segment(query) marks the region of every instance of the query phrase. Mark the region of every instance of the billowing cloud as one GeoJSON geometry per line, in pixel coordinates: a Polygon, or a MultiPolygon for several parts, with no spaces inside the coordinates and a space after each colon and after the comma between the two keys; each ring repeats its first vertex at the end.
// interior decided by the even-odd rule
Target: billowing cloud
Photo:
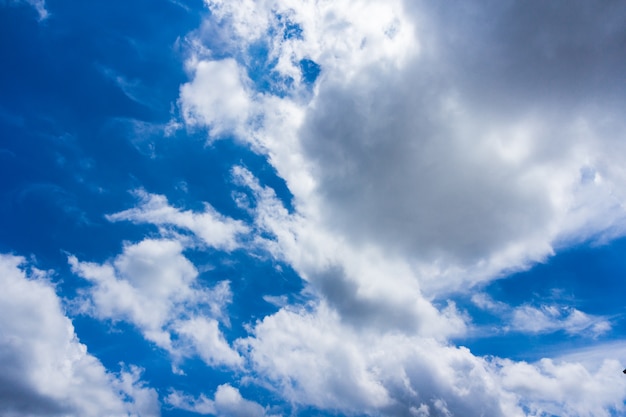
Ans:
{"type": "MultiPolygon", "coordinates": [[[[581,2],[493,2],[477,5],[390,1],[206,1],[212,13],[190,37],[189,80],[181,89],[180,106],[187,125],[208,127],[211,141],[226,131],[265,155],[294,195],[294,212],[288,212],[270,188],[261,186],[251,172],[237,166],[232,172],[237,183],[252,192],[254,202],[239,201],[254,214],[256,243],[294,268],[308,283],[306,291],[313,301],[305,306],[284,305],[278,313],[258,320],[250,337],[238,340],[259,379],[270,383],[290,402],[348,413],[427,416],[470,415],[511,416],[557,414],[564,409],[568,415],[607,415],[623,408],[624,382],[604,373],[617,365],[616,356],[596,365],[548,360],[532,364],[496,358],[480,358],[449,340],[465,333],[469,319],[451,303],[445,303],[447,295],[528,267],[553,255],[558,248],[590,239],[610,239],[626,231],[623,119],[626,59],[618,52],[623,44],[625,7],[615,2],[594,9],[581,2]],[[569,371],[589,382],[588,391],[611,393],[591,398],[570,386],[569,371]],[[311,78],[306,72],[307,59],[319,65],[320,72],[311,78]],[[269,74],[262,89],[257,87],[259,66],[269,74]],[[260,45],[267,49],[267,59],[249,55],[260,45]]],[[[523,305],[514,309],[492,300],[492,304],[510,316],[511,327],[522,332],[603,333],[610,323],[571,307],[523,305]]]]}
{"type": "Polygon", "coordinates": [[[112,416],[160,416],[157,392],[142,383],[140,370],[134,367],[123,369],[117,374],[109,373],[97,358],[88,353],[86,347],[78,340],[71,321],[65,314],[53,287],[43,272],[28,268],[23,258],[9,255],[0,255],[0,279],[3,290],[0,294],[0,362],[2,369],[0,380],[0,413],[5,416],[100,416],[104,414],[112,416]]]}
{"type": "Polygon", "coordinates": [[[545,303],[538,306],[528,304],[512,307],[502,302],[495,301],[485,293],[478,293],[472,296],[472,301],[476,306],[497,316],[505,322],[502,330],[534,334],[549,333],[563,331],[570,335],[579,335],[596,337],[610,331],[612,327],[609,319],[605,317],[590,315],[571,306],[557,303],[545,303]]]}
{"type": "Polygon", "coordinates": [[[608,410],[622,410],[626,391],[626,383],[621,375],[620,362],[604,358],[587,368],[578,362],[559,362],[545,359],[535,363],[518,362],[496,358],[479,358],[465,348],[442,344],[432,339],[394,333],[380,334],[375,331],[342,325],[339,316],[325,305],[321,304],[304,309],[285,308],[257,324],[251,337],[242,342],[248,349],[254,370],[273,383],[288,401],[346,413],[397,416],[417,415],[430,416],[465,415],[511,416],[565,414],[575,416],[610,415],[608,410]]]}
{"type": "MultiPolygon", "coordinates": [[[[253,43],[268,43],[278,76],[298,80],[299,61],[309,56],[323,68],[312,96],[302,95],[297,81],[287,98],[249,92],[247,100],[255,105],[258,122],[234,133],[263,149],[301,202],[301,210],[318,210],[323,226],[352,240],[385,247],[388,252],[410,258],[424,290],[440,292],[499,275],[503,271],[524,268],[551,255],[555,246],[604,234],[613,236],[624,231],[624,196],[618,185],[625,179],[620,154],[619,133],[624,128],[619,114],[622,86],[614,72],[625,63],[614,53],[624,32],[619,25],[602,25],[625,13],[621,6],[606,6],[588,14],[583,3],[570,7],[562,22],[552,8],[539,3],[478,8],[369,2],[271,2],[254,8],[235,3],[207,2],[215,16],[207,22],[230,30],[231,42],[214,44],[220,53],[240,57],[253,43]],[[521,27],[517,16],[528,18],[533,11],[543,18],[521,27]],[[285,21],[300,28],[298,36],[286,36],[285,21]],[[580,39],[573,27],[586,27],[589,35],[580,39]],[[279,126],[286,110],[296,116],[279,126]],[[307,178],[313,189],[300,185],[307,178]],[[566,68],[577,68],[560,77],[566,68]],[[601,92],[607,100],[596,99],[601,92]],[[291,105],[301,112],[287,110],[291,105]]],[[[252,71],[249,62],[241,59],[232,74],[252,71]]],[[[215,62],[205,56],[188,61],[192,67],[215,62]]],[[[195,102],[184,94],[180,96],[183,109],[195,102]]],[[[198,33],[198,41],[211,48],[211,40],[198,33]]],[[[198,92],[193,86],[197,77],[184,87],[198,92]]],[[[222,101],[238,95],[223,93],[222,101]]],[[[224,119],[243,114],[235,110],[224,119]]]]}
{"type": "Polygon", "coordinates": [[[229,347],[218,327],[218,320],[229,323],[222,309],[232,300],[228,281],[220,282],[212,288],[203,287],[197,282],[198,272],[191,262],[182,254],[183,246],[176,240],[158,239],[147,239],[135,244],[126,246],[121,254],[111,261],[100,264],[80,261],[73,255],[68,259],[74,273],[91,282],[92,286],[86,290],[83,308],[85,312],[98,318],[129,322],[138,327],[146,339],[171,352],[175,359],[197,354],[209,364],[235,366],[241,363],[239,355],[229,347]]]}

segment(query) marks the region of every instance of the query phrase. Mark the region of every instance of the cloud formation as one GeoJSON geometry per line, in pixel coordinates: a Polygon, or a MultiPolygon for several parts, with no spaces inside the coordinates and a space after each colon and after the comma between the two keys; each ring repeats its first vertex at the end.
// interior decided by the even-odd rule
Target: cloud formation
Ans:
{"type": "MultiPolygon", "coordinates": [[[[355,241],[380,245],[411,260],[425,290],[439,292],[493,277],[507,270],[524,268],[551,255],[556,246],[604,234],[615,236],[624,230],[624,196],[618,185],[625,179],[618,153],[606,151],[622,147],[616,132],[624,131],[619,114],[622,86],[615,72],[625,64],[616,52],[623,32],[619,25],[603,25],[625,11],[615,4],[589,13],[582,3],[569,7],[567,15],[556,14],[557,6],[538,3],[466,7],[348,2],[271,2],[254,10],[236,3],[208,2],[213,14],[194,41],[240,59],[255,42],[269,45],[277,80],[292,79],[291,95],[280,97],[257,93],[243,74],[255,71],[242,57],[232,75],[242,80],[235,95],[212,88],[199,89],[200,75],[184,86],[180,97],[183,110],[196,103],[188,97],[191,91],[205,91],[204,100],[223,100],[247,94],[245,113],[238,109],[222,119],[248,116],[248,122],[230,131],[263,150],[304,206],[318,205],[324,226],[355,241]],[[312,95],[303,95],[299,61],[310,57],[323,68],[312,95]],[[220,25],[229,41],[215,44],[203,36],[210,25],[220,25]],[[298,36],[285,36],[285,20],[301,28],[298,36]],[[517,20],[536,15],[542,18],[523,26],[517,20]],[[581,39],[574,27],[586,27],[589,35],[581,39]],[[302,161],[296,166],[288,161],[302,161]]],[[[196,52],[187,64],[198,68],[235,65],[233,59],[216,61],[196,52]]],[[[209,109],[205,114],[220,118],[220,113],[209,109]]]]}
{"type": "Polygon", "coordinates": [[[107,371],[97,358],[88,353],[86,346],[79,342],[69,318],[65,316],[59,299],[44,272],[29,268],[24,259],[10,255],[0,255],[0,279],[3,290],[0,294],[0,364],[3,370],[0,379],[0,413],[6,417],[29,416],[100,416],[104,413],[111,416],[160,416],[157,393],[142,382],[140,370],[132,366],[114,374],[107,371]]]}
{"type": "MultiPolygon", "coordinates": [[[[266,156],[293,193],[295,211],[289,213],[270,188],[261,186],[250,172],[238,166],[232,171],[236,182],[253,194],[253,202],[239,202],[254,213],[254,242],[294,268],[307,282],[310,305],[285,305],[277,313],[258,320],[250,337],[237,341],[259,379],[270,383],[289,402],[347,413],[426,416],[469,415],[515,416],[556,414],[604,416],[621,409],[626,386],[610,369],[619,366],[615,356],[593,366],[547,359],[533,364],[496,358],[481,358],[450,342],[451,337],[465,334],[469,319],[451,303],[445,303],[447,296],[543,261],[561,247],[592,239],[610,239],[625,233],[623,117],[626,59],[619,52],[626,33],[622,22],[626,8],[615,1],[591,10],[584,2],[491,2],[478,5],[390,1],[303,1],[275,0],[262,3],[207,1],[211,14],[190,37],[189,82],[181,86],[180,107],[187,125],[207,127],[211,141],[230,133],[266,156]],[[303,71],[303,60],[313,60],[322,70],[313,82],[303,71]],[[584,393],[564,377],[570,372],[590,382],[584,393]],[[272,75],[263,81],[270,87],[258,89],[258,61],[272,75]],[[250,55],[258,44],[267,48],[267,58],[250,55]],[[588,396],[606,388],[610,395],[588,396]]],[[[513,328],[522,332],[603,333],[610,324],[569,306],[524,306],[508,310],[513,328]]]]}
{"type": "Polygon", "coordinates": [[[220,282],[212,288],[203,287],[197,280],[198,272],[191,262],[182,253],[183,247],[179,241],[162,239],[146,239],[134,245],[126,245],[122,253],[112,261],[101,264],[80,261],[74,256],[69,256],[69,262],[75,274],[89,281],[93,285],[86,290],[83,310],[94,317],[116,321],[126,321],[136,326],[146,339],[171,353],[175,361],[197,354],[209,365],[219,365],[238,366],[241,362],[240,355],[230,347],[219,329],[218,320],[229,323],[222,309],[232,300],[228,281],[220,282]],[[212,314],[205,316],[204,310],[212,314]]]}
{"type": "Polygon", "coordinates": [[[122,221],[130,221],[136,224],[152,224],[163,228],[161,232],[166,233],[170,229],[190,232],[197,237],[205,245],[209,247],[224,250],[233,250],[239,246],[237,239],[239,235],[247,233],[249,229],[240,221],[229,218],[220,214],[209,204],[205,202],[205,212],[197,213],[190,210],[183,211],[170,205],[165,196],[147,193],[143,190],[135,190],[134,193],[141,202],[137,207],[106,216],[108,220],[113,222],[122,221]]]}
{"type": "Polygon", "coordinates": [[[171,392],[165,399],[166,403],[174,407],[202,415],[210,415],[218,417],[271,417],[262,406],[255,402],[247,400],[242,397],[238,389],[228,384],[223,384],[218,387],[212,400],[203,395],[197,398],[192,397],[180,392],[176,391],[171,392]]]}

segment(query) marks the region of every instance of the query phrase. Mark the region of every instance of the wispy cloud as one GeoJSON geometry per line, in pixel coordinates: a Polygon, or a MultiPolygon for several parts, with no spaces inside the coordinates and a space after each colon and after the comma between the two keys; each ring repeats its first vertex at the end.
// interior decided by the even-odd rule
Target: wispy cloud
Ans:
{"type": "Polygon", "coordinates": [[[239,246],[237,239],[239,235],[246,234],[250,230],[243,222],[229,218],[220,214],[209,204],[205,204],[205,212],[198,213],[188,210],[184,211],[169,205],[166,196],[150,194],[140,189],[133,192],[141,202],[138,206],[124,211],[106,216],[109,221],[129,221],[140,224],[145,223],[152,224],[162,227],[165,233],[168,229],[187,231],[198,237],[203,244],[223,250],[233,250],[239,246]]]}
{"type": "Polygon", "coordinates": [[[562,331],[570,335],[597,337],[610,331],[612,327],[610,320],[606,317],[589,315],[569,305],[557,302],[534,304],[525,304],[514,307],[502,302],[494,300],[485,293],[477,293],[472,296],[472,301],[476,306],[497,316],[502,320],[501,330],[508,332],[517,332],[531,334],[542,334],[562,331]]]}

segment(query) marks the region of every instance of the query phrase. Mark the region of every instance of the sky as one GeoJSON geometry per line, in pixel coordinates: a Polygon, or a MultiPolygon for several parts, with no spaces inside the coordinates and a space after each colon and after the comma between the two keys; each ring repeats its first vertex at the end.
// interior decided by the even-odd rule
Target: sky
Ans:
{"type": "Polygon", "coordinates": [[[626,3],[621,1],[543,0],[468,1],[382,0],[138,0],[128,1],[0,0],[0,414],[7,417],[81,416],[354,417],[547,416],[611,417],[626,414],[626,319],[623,298],[626,287],[626,21],[626,3]]]}

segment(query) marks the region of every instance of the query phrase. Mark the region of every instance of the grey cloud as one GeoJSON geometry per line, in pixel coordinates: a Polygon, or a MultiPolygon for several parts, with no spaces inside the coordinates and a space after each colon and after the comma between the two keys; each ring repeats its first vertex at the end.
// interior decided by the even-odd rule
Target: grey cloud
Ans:
{"type": "MultiPolygon", "coordinates": [[[[626,6],[620,1],[593,3],[581,0],[545,2],[534,0],[528,1],[484,2],[479,5],[456,1],[443,4],[407,2],[407,6],[415,16],[427,15],[425,31],[436,34],[430,45],[446,75],[454,79],[457,86],[464,88],[477,98],[476,103],[490,106],[516,103],[537,104],[538,99],[559,106],[567,106],[579,100],[614,98],[623,99],[626,59],[623,53],[626,37],[626,6]]],[[[431,37],[417,29],[422,37],[431,37]]]]}
{"type": "Polygon", "coordinates": [[[64,406],[57,400],[37,392],[24,379],[24,375],[28,373],[28,366],[26,362],[27,358],[21,356],[3,343],[0,346],[0,363],[3,367],[0,373],[0,414],[6,417],[29,416],[45,416],[68,415],[72,410],[64,406]]]}
{"type": "MultiPolygon", "coordinates": [[[[464,262],[475,260],[508,242],[511,238],[543,225],[548,219],[549,210],[545,195],[532,184],[524,184],[515,171],[501,162],[493,160],[473,147],[472,138],[458,137],[450,125],[454,120],[441,112],[439,95],[447,93],[442,87],[427,82],[393,79],[379,79],[374,83],[370,82],[378,74],[376,68],[370,75],[347,86],[331,85],[322,87],[314,110],[303,130],[304,144],[307,154],[316,164],[320,192],[326,197],[333,226],[349,231],[360,239],[381,238],[388,247],[402,248],[415,255],[436,258],[445,254],[464,262]]],[[[410,77],[414,74],[405,73],[398,76],[410,77]]]]}
{"type": "Polygon", "coordinates": [[[419,317],[412,305],[399,305],[377,297],[366,297],[359,294],[359,285],[348,277],[340,266],[332,267],[313,275],[311,279],[326,301],[338,311],[342,319],[359,327],[366,325],[385,331],[391,331],[400,330],[412,333],[418,330],[423,319],[419,317]]]}
{"type": "Polygon", "coordinates": [[[599,164],[602,172],[610,171],[621,163],[604,153],[617,145],[623,122],[619,122],[625,94],[626,57],[622,52],[626,38],[625,7],[616,1],[597,7],[581,2],[555,4],[537,1],[474,5],[462,3],[429,5],[421,3],[406,5],[415,14],[422,51],[405,68],[390,71],[385,63],[370,65],[350,79],[330,75],[322,81],[300,133],[306,157],[313,162],[319,193],[325,198],[328,224],[362,242],[380,242],[390,249],[422,261],[469,267],[488,261],[499,251],[522,246],[545,247],[540,252],[527,253],[508,267],[522,267],[551,253],[550,247],[557,237],[565,208],[555,206],[556,193],[571,192],[567,187],[579,180],[586,159],[599,164]]]}

